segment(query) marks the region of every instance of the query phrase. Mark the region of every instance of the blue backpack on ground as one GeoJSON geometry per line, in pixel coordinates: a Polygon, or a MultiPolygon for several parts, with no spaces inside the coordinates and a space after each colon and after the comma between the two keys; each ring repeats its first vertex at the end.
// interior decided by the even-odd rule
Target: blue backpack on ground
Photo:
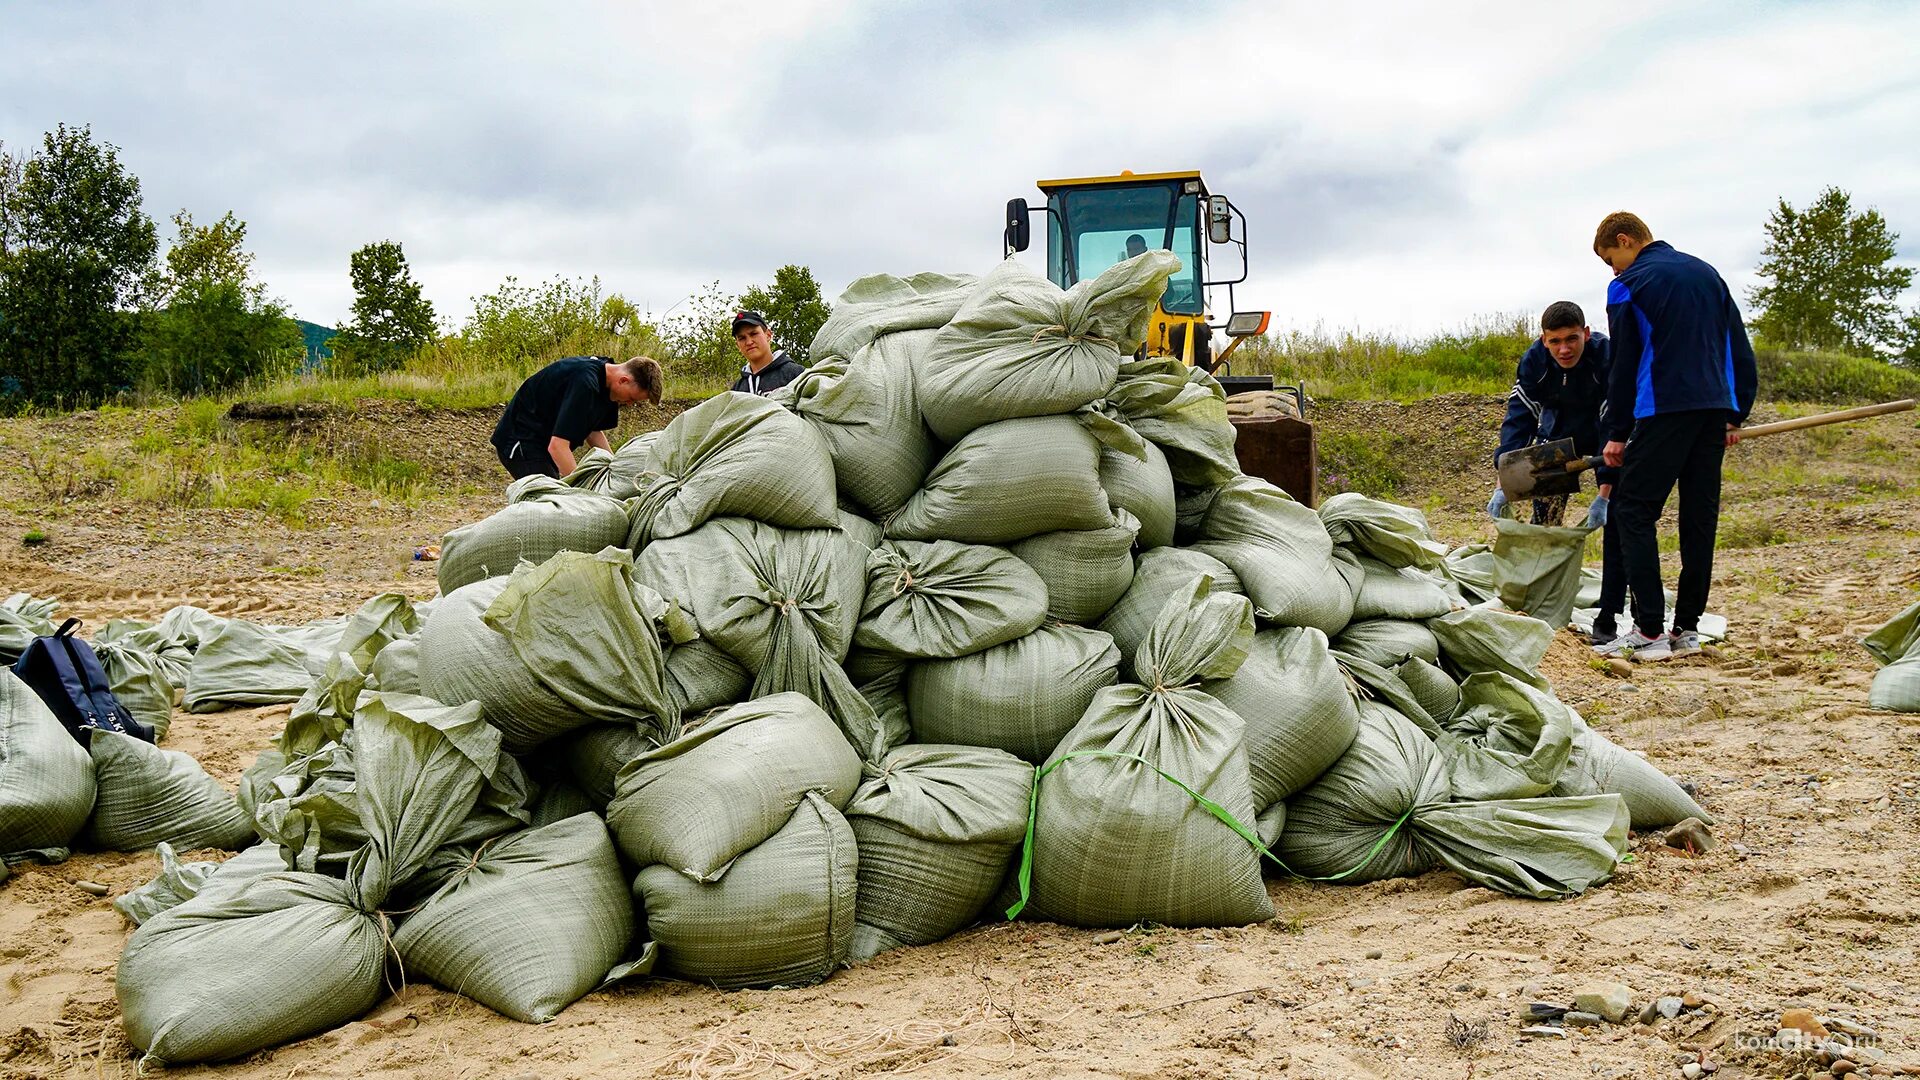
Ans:
{"type": "Polygon", "coordinates": [[[52,635],[34,638],[13,666],[13,673],[29,685],[83,747],[89,745],[91,729],[115,731],[152,743],[156,740],[153,729],[135,719],[113,692],[102,665],[89,644],[71,634],[81,621],[71,617],[52,635]]]}

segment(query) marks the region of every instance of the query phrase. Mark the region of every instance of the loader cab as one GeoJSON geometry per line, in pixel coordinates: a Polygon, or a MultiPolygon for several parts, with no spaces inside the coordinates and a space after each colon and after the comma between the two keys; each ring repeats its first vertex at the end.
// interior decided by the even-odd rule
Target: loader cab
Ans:
{"type": "Polygon", "coordinates": [[[1044,207],[1030,207],[1024,198],[1008,202],[1003,255],[1030,247],[1030,216],[1042,212],[1047,219],[1047,277],[1063,288],[1094,278],[1111,266],[1145,250],[1168,250],[1180,258],[1181,268],[1169,281],[1148,332],[1145,354],[1172,356],[1225,377],[1224,362],[1236,339],[1265,331],[1268,317],[1266,312],[1234,313],[1232,288],[1246,277],[1245,218],[1226,196],[1209,194],[1198,171],[1042,180],[1037,185],[1046,197],[1044,207]],[[1215,249],[1232,249],[1225,260],[1233,276],[1210,277],[1215,249]],[[1227,317],[1216,322],[1212,293],[1224,285],[1227,317]],[[1225,331],[1231,343],[1216,356],[1213,347],[1214,330],[1225,331]]]}

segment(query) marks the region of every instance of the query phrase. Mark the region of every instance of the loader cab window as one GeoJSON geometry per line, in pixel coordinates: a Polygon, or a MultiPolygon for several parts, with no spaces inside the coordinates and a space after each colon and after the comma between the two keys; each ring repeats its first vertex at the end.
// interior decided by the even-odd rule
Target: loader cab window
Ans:
{"type": "Polygon", "coordinates": [[[1199,223],[1200,201],[1197,195],[1181,195],[1176,183],[1129,186],[1107,186],[1061,189],[1049,193],[1048,277],[1064,288],[1093,277],[1129,257],[1129,248],[1170,250],[1181,259],[1181,269],[1170,280],[1161,304],[1169,313],[1202,314],[1204,309],[1199,223]]]}

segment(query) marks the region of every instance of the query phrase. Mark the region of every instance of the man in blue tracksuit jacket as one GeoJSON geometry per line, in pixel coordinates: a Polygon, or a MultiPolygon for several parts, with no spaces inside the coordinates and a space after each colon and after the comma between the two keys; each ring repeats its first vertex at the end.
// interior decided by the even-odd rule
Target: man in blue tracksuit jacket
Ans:
{"type": "Polygon", "coordinates": [[[1653,661],[1699,652],[1698,621],[1707,604],[1717,527],[1724,450],[1733,444],[1754,403],[1758,376],[1752,348],[1730,290],[1712,266],[1654,239],[1644,221],[1622,211],[1606,217],[1595,232],[1594,251],[1616,275],[1608,290],[1608,319],[1614,359],[1604,425],[1606,463],[1622,469],[1612,500],[1636,625],[1602,651],[1653,661]],[[1680,573],[1671,635],[1665,632],[1665,607],[1656,530],[1658,519],[1677,484],[1679,492],[1680,573]]]}
{"type": "MultiPolygon", "coordinates": [[[[1573,441],[1575,453],[1585,457],[1601,452],[1602,425],[1611,368],[1610,339],[1587,328],[1585,314],[1576,303],[1562,300],[1549,305],[1542,314],[1540,336],[1519,360],[1494,460],[1527,446],[1564,439],[1573,441]]],[[[1601,596],[1591,638],[1597,643],[1611,642],[1616,636],[1616,618],[1626,603],[1626,585],[1619,554],[1619,538],[1609,513],[1610,496],[1618,471],[1604,466],[1596,470],[1597,494],[1588,511],[1585,527],[1603,529],[1601,596]]],[[[1533,525],[1562,526],[1568,499],[1567,495],[1532,500],[1533,525]]],[[[1496,485],[1487,511],[1497,520],[1508,507],[1504,492],[1496,485]]]]}

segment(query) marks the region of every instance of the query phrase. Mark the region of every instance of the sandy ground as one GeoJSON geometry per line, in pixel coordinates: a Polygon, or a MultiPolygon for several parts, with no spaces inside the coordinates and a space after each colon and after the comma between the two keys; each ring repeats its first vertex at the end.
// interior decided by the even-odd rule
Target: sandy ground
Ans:
{"type": "MultiPolygon", "coordinates": [[[[177,1071],[233,1077],[669,1077],[918,1075],[932,1077],[1665,1077],[1700,1059],[1727,1075],[1800,1075],[1804,1062],[1746,1046],[1748,1034],[1770,1034],[1782,1009],[1799,1004],[1870,1027],[1887,1065],[1920,1064],[1920,718],[1866,711],[1871,665],[1857,638],[1920,595],[1920,437],[1910,417],[1878,419],[1832,439],[1785,438],[1737,449],[1725,514],[1737,534],[1717,559],[1714,607],[1731,618],[1735,634],[1721,654],[1607,677],[1564,635],[1547,662],[1558,692],[1605,732],[1693,786],[1719,820],[1720,849],[1696,858],[1643,837],[1614,882],[1571,901],[1541,904],[1471,887],[1449,872],[1352,888],[1272,880],[1277,919],[1254,927],[1192,931],[1140,929],[1118,937],[1046,924],[987,924],[935,946],[892,953],[807,990],[726,992],[652,979],[587,997],[546,1027],[523,1026],[428,985],[402,988],[361,1022],[227,1066],[177,1071]],[[1597,978],[1628,983],[1639,1005],[1661,994],[1702,993],[1713,1007],[1652,1026],[1576,1030],[1568,1040],[1523,1037],[1518,1020],[1530,998],[1559,999],[1597,978]]],[[[292,530],[254,513],[158,510],[103,492],[54,506],[15,465],[24,447],[71,439],[113,440],[112,422],[41,421],[0,424],[0,587],[61,597],[64,612],[88,619],[153,615],[182,600],[271,622],[340,613],[380,590],[433,593],[432,565],[410,561],[412,549],[495,505],[477,444],[488,421],[469,416],[434,434],[451,452],[449,493],[409,506],[317,508],[309,526],[292,530]],[[53,542],[30,550],[14,539],[38,524],[53,542]]],[[[152,855],[104,854],[20,872],[0,887],[0,1077],[134,1075],[113,992],[114,968],[128,929],[108,902],[74,886],[83,879],[125,892],[157,872],[152,855]]],[[[1459,398],[1407,408],[1374,403],[1324,407],[1316,418],[1330,429],[1392,429],[1420,452],[1408,501],[1426,507],[1447,540],[1481,539],[1495,401],[1459,398]]],[[[177,717],[169,741],[231,783],[280,726],[285,707],[177,717]]]]}

